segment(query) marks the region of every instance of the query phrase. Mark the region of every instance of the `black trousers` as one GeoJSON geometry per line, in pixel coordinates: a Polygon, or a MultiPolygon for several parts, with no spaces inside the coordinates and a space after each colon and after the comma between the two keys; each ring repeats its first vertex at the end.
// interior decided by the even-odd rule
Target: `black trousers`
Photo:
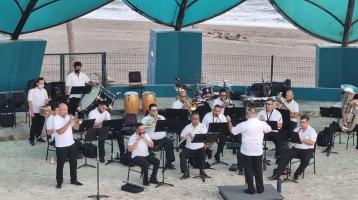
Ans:
{"type": "Polygon", "coordinates": [[[179,155],[180,159],[180,164],[181,172],[183,172],[183,173],[188,171],[187,160],[189,157],[195,159],[196,162],[200,171],[203,171],[204,169],[205,163],[206,151],[204,147],[199,149],[193,150],[186,147],[185,146],[179,155]]]}
{"type": "MultiPolygon", "coordinates": [[[[74,116],[75,116],[77,109],[79,106],[80,101],[81,99],[79,98],[74,97],[70,98],[70,100],[68,106],[68,113],[74,116]]],[[[78,113],[78,118],[82,119],[83,118],[83,114],[79,112],[78,113]]]]}
{"type": "Polygon", "coordinates": [[[287,130],[280,130],[280,132],[272,132],[265,134],[265,140],[267,141],[271,141],[274,143],[276,150],[275,156],[277,157],[281,157],[288,148],[288,139],[286,140],[282,138],[287,137],[286,135],[284,136],[283,134],[287,134],[287,130]]]}
{"type": "Polygon", "coordinates": [[[158,140],[153,140],[154,144],[154,148],[158,150],[162,149],[164,146],[164,148],[166,152],[166,162],[169,163],[173,163],[171,162],[175,161],[174,150],[174,146],[173,141],[166,137],[163,138],[158,140]]]}
{"type": "Polygon", "coordinates": [[[66,158],[70,159],[69,160],[70,170],[71,182],[73,182],[77,181],[77,149],[75,143],[70,146],[66,147],[57,147],[56,150],[57,162],[56,175],[56,179],[58,184],[62,184],[63,182],[63,169],[66,158]]]}
{"type": "Polygon", "coordinates": [[[132,159],[134,164],[135,165],[140,167],[143,174],[143,184],[148,183],[148,170],[151,164],[152,166],[153,164],[153,168],[152,173],[150,179],[152,180],[156,180],[158,169],[159,169],[160,161],[152,155],[147,155],[149,156],[143,157],[137,156],[132,159]]]}
{"type": "Polygon", "coordinates": [[[117,140],[118,145],[120,153],[120,155],[123,155],[125,152],[124,138],[121,132],[119,131],[113,131],[111,136],[112,138],[117,140]]]}
{"type": "Polygon", "coordinates": [[[32,117],[32,122],[30,130],[30,136],[29,140],[32,141],[34,141],[35,137],[37,138],[41,136],[42,130],[44,125],[45,119],[43,116],[36,112],[34,117],[32,117]]]}
{"type": "Polygon", "coordinates": [[[109,136],[108,135],[110,128],[111,127],[102,127],[100,128],[95,128],[89,129],[87,130],[87,134],[85,139],[88,141],[95,141],[97,140],[95,136],[98,135],[99,135],[98,147],[99,153],[99,158],[101,159],[105,157],[105,139],[106,141],[107,137],[102,136],[105,135],[109,136]]]}
{"type": "Polygon", "coordinates": [[[244,168],[245,178],[246,182],[248,186],[248,190],[251,192],[255,192],[255,188],[253,182],[253,177],[255,177],[256,188],[257,192],[259,192],[260,193],[264,191],[263,179],[262,164],[262,155],[258,156],[247,156],[243,154],[240,153],[240,160],[244,168]]]}
{"type": "Polygon", "coordinates": [[[300,160],[300,164],[296,171],[295,170],[294,176],[298,176],[302,174],[305,169],[309,164],[310,159],[313,158],[313,149],[298,149],[292,148],[284,154],[278,165],[276,173],[276,174],[279,178],[280,176],[285,169],[286,167],[293,158],[299,158],[300,160]]]}
{"type": "Polygon", "coordinates": [[[224,147],[225,147],[226,139],[226,134],[224,133],[220,133],[219,135],[217,145],[218,143],[217,152],[216,154],[220,154],[223,153],[224,147]]]}

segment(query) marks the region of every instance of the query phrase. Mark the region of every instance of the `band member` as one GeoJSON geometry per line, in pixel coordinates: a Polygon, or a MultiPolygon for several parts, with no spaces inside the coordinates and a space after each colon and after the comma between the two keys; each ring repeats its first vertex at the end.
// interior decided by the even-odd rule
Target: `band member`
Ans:
{"type": "Polygon", "coordinates": [[[156,104],[150,104],[149,107],[149,114],[141,120],[141,124],[142,122],[146,127],[146,131],[149,135],[152,140],[153,140],[155,148],[159,150],[160,149],[164,147],[166,152],[166,168],[171,169],[175,169],[174,165],[170,163],[174,161],[175,161],[173,141],[166,137],[166,133],[165,131],[159,132],[154,132],[155,130],[156,122],[159,120],[165,120],[165,117],[162,116],[158,114],[158,109],[156,104]]]}
{"type": "Polygon", "coordinates": [[[287,104],[288,108],[291,112],[290,113],[290,123],[288,128],[291,132],[292,131],[297,127],[297,119],[299,112],[299,106],[296,101],[295,103],[294,99],[294,94],[292,90],[288,90],[287,92],[286,90],[286,95],[285,99],[287,100],[287,104]]]}
{"type": "Polygon", "coordinates": [[[58,110],[58,115],[55,116],[53,120],[53,125],[55,142],[56,150],[57,161],[56,176],[57,183],[56,188],[60,189],[62,187],[63,179],[63,171],[64,163],[68,157],[70,168],[71,184],[78,185],[78,186],[83,185],[77,179],[77,149],[73,137],[73,133],[72,128],[79,129],[79,123],[75,118],[68,115],[68,108],[66,104],[60,103],[58,110]]]}
{"type": "MultiPolygon", "coordinates": [[[[111,128],[107,126],[105,127],[102,126],[103,121],[111,119],[110,115],[111,114],[107,111],[109,106],[107,102],[103,101],[100,101],[98,107],[89,112],[88,119],[95,119],[95,121],[94,125],[92,129],[88,129],[87,132],[90,135],[104,134],[109,132],[111,128]]],[[[104,145],[105,139],[102,139],[98,141],[99,156],[99,161],[104,164],[105,150],[104,145]]]]}
{"type": "Polygon", "coordinates": [[[271,132],[271,127],[266,123],[256,118],[256,110],[253,108],[248,108],[247,114],[248,120],[239,124],[233,128],[231,122],[229,122],[229,127],[232,133],[232,134],[236,135],[241,133],[242,137],[242,143],[240,153],[240,160],[244,168],[245,177],[248,188],[244,190],[245,193],[254,194],[255,192],[260,193],[264,192],[263,178],[262,167],[263,142],[264,134],[271,132]],[[255,177],[256,191],[253,183],[253,177],[255,177]]]}
{"type": "Polygon", "coordinates": [[[91,84],[93,84],[85,73],[81,72],[82,63],[78,61],[77,60],[74,64],[74,71],[68,74],[66,79],[65,88],[65,93],[70,96],[69,97],[68,103],[69,107],[69,113],[74,116],[79,105],[80,99],[82,96],[82,94],[70,94],[72,86],[85,86],[86,83],[91,84]]]}
{"type": "Polygon", "coordinates": [[[230,99],[228,99],[228,93],[226,89],[221,89],[219,92],[219,97],[214,100],[212,106],[212,110],[215,106],[216,105],[220,105],[222,108],[221,113],[224,113],[224,109],[230,105],[232,104],[230,99]]]}
{"type": "Polygon", "coordinates": [[[305,169],[309,164],[310,159],[313,158],[314,146],[316,141],[317,135],[316,131],[310,126],[309,116],[303,115],[300,119],[300,127],[295,128],[294,132],[298,132],[300,139],[302,144],[293,143],[293,148],[286,152],[283,156],[278,165],[276,172],[273,176],[269,177],[270,180],[276,180],[280,178],[280,176],[290,161],[295,157],[300,158],[300,164],[294,174],[294,180],[298,180],[298,176],[302,174],[305,169]]]}
{"type": "Polygon", "coordinates": [[[198,167],[200,171],[200,175],[204,181],[204,179],[209,176],[207,176],[204,170],[205,158],[206,154],[205,150],[204,143],[193,143],[191,142],[195,135],[200,134],[206,134],[207,130],[205,126],[200,123],[200,118],[198,113],[194,111],[191,115],[191,123],[186,126],[182,131],[180,136],[182,141],[186,140],[186,144],[179,156],[180,156],[180,165],[181,171],[184,175],[180,178],[183,179],[190,178],[187,166],[187,159],[192,156],[194,155],[197,162],[198,167]]]}
{"type": "Polygon", "coordinates": [[[174,103],[173,101],[172,108],[175,109],[184,109],[185,107],[185,102],[187,98],[187,94],[186,90],[182,89],[184,90],[180,90],[179,95],[178,101],[177,99],[174,103]]]}
{"type": "Polygon", "coordinates": [[[151,183],[156,184],[160,183],[157,180],[157,174],[160,162],[159,160],[152,155],[149,154],[148,148],[153,148],[154,144],[149,135],[145,133],[144,125],[141,123],[139,123],[135,125],[136,131],[129,139],[128,144],[128,151],[132,153],[131,157],[135,165],[141,167],[141,170],[143,174],[143,185],[147,186],[151,183]],[[148,169],[150,165],[153,165],[153,168],[151,176],[148,182],[148,169]]]}
{"type": "MultiPolygon", "coordinates": [[[[280,112],[274,108],[274,103],[273,99],[268,99],[265,104],[265,109],[261,111],[257,114],[257,118],[261,120],[262,121],[270,121],[277,122],[277,128],[281,130],[283,121],[282,116],[280,112]]],[[[278,136],[279,131],[277,130],[272,130],[271,132],[265,135],[265,137],[267,141],[271,141],[275,144],[276,152],[276,157],[278,157],[280,156],[282,152],[281,153],[282,148],[280,147],[281,143],[281,138],[279,134],[278,136]]]]}
{"type": "MultiPolygon", "coordinates": [[[[224,122],[228,122],[230,117],[225,117],[222,113],[222,109],[221,105],[215,105],[212,111],[212,112],[207,113],[204,117],[202,121],[202,123],[208,130],[210,122],[211,123],[224,122]]],[[[215,160],[219,161],[220,159],[220,155],[223,151],[225,144],[226,138],[225,134],[221,133],[220,132],[219,137],[218,146],[217,151],[214,157],[215,159],[215,160]]],[[[208,157],[210,160],[211,156],[211,150],[210,150],[206,153],[208,153],[208,157]]]]}
{"type": "Polygon", "coordinates": [[[48,96],[47,92],[44,88],[45,83],[44,78],[41,77],[36,80],[35,85],[36,83],[36,87],[29,90],[27,100],[28,100],[29,112],[31,116],[32,120],[32,122],[30,130],[30,136],[29,141],[32,146],[35,145],[35,140],[36,138],[38,142],[44,142],[46,141],[39,137],[41,137],[41,135],[45,120],[45,117],[40,114],[40,108],[48,103],[48,96]]]}
{"type": "Polygon", "coordinates": [[[52,133],[54,133],[53,122],[54,117],[57,115],[58,111],[58,105],[53,104],[52,106],[51,104],[51,113],[48,118],[47,118],[45,123],[47,136],[49,137],[47,137],[49,141],[49,142],[53,142],[54,140],[54,136],[56,136],[52,133]]]}

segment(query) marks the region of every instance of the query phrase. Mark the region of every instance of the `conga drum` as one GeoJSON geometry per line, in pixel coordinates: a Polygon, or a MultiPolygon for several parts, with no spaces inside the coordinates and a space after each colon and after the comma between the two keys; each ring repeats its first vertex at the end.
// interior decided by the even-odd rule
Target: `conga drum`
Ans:
{"type": "Polygon", "coordinates": [[[139,104],[138,93],[133,91],[129,91],[124,94],[124,101],[125,113],[134,113],[138,114],[139,108],[139,104]]]}
{"type": "Polygon", "coordinates": [[[153,92],[147,91],[142,94],[142,112],[145,113],[146,113],[149,108],[149,105],[154,103],[155,105],[156,101],[156,94],[153,92]]]}

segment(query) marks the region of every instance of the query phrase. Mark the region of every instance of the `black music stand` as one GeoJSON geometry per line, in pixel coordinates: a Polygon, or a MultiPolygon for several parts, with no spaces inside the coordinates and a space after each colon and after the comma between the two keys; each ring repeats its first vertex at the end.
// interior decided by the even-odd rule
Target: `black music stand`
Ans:
{"type": "Polygon", "coordinates": [[[110,127],[111,135],[111,156],[110,160],[106,160],[108,161],[104,164],[107,165],[111,163],[114,162],[120,163],[120,160],[115,160],[113,157],[113,142],[114,132],[116,131],[120,131],[122,129],[124,121],[123,119],[112,119],[114,120],[109,120],[103,121],[102,125],[103,127],[106,126],[110,127]]]}
{"type": "Polygon", "coordinates": [[[86,138],[89,140],[97,140],[97,194],[95,195],[91,195],[87,197],[90,198],[96,198],[98,200],[101,198],[107,198],[110,196],[104,195],[100,195],[99,192],[99,144],[98,146],[99,140],[105,140],[108,136],[108,132],[105,131],[101,133],[96,131],[97,132],[91,132],[86,134],[86,138]]]}
{"type": "MultiPolygon", "coordinates": [[[[341,108],[335,107],[320,107],[320,113],[322,117],[325,117],[339,119],[342,117],[342,113],[341,108]]],[[[332,132],[332,140],[325,150],[322,151],[322,153],[326,153],[327,157],[331,154],[338,154],[338,152],[332,151],[332,147],[334,147],[334,138],[335,140],[334,132],[332,132]]],[[[331,131],[330,129],[329,131],[331,131]]]]}
{"type": "MultiPolygon", "coordinates": [[[[175,125],[175,123],[175,122],[171,120],[159,120],[156,122],[156,126],[154,132],[161,132],[165,131],[167,134],[168,128],[175,125]],[[173,122],[174,124],[172,124],[173,122]]],[[[167,183],[164,181],[165,177],[165,172],[166,168],[165,163],[166,165],[166,157],[164,147],[160,149],[160,153],[163,160],[162,161],[162,180],[158,185],[157,183],[156,188],[163,185],[170,186],[174,187],[174,185],[169,183],[167,183]]]]}
{"type": "MultiPolygon", "coordinates": [[[[92,120],[84,120],[81,124],[79,128],[80,133],[81,132],[85,132],[85,144],[86,142],[87,130],[93,128],[95,121],[95,119],[90,119],[92,120]]],[[[85,159],[85,163],[82,165],[77,168],[79,169],[83,167],[90,167],[94,168],[96,167],[87,163],[87,148],[85,148],[85,153],[84,151],[85,157],[84,155],[85,159]]],[[[82,133],[81,136],[82,138],[82,133]]]]}
{"type": "MultiPolygon", "coordinates": [[[[292,132],[290,135],[290,141],[291,143],[302,144],[300,137],[298,132],[292,132]]],[[[286,178],[283,179],[282,182],[291,182],[298,183],[298,181],[290,179],[289,178],[289,174],[291,173],[287,173],[286,178]]]]}
{"type": "Polygon", "coordinates": [[[75,86],[71,87],[71,91],[70,94],[87,94],[91,92],[92,87],[88,85],[84,86],[75,86]]]}
{"type": "MultiPolygon", "coordinates": [[[[262,163],[263,161],[263,171],[266,171],[267,167],[267,165],[270,166],[271,164],[271,160],[268,160],[267,157],[267,149],[268,151],[267,144],[267,140],[265,136],[264,138],[264,153],[262,163]]],[[[266,121],[266,123],[270,126],[273,131],[277,131],[278,129],[278,122],[276,121],[266,121]]],[[[270,133],[274,133],[276,132],[272,132],[270,133]]]]}
{"type": "MultiPolygon", "coordinates": [[[[228,123],[226,122],[219,122],[217,123],[209,123],[208,133],[216,133],[220,135],[220,134],[224,134],[228,132],[229,132],[228,123]]],[[[221,160],[216,160],[215,162],[210,165],[214,165],[219,164],[229,165],[228,163],[220,161],[221,160]]],[[[217,141],[216,139],[215,143],[217,141]]]]}
{"type": "Polygon", "coordinates": [[[168,129],[167,131],[171,133],[177,133],[177,137],[176,141],[178,144],[180,134],[182,129],[191,121],[187,118],[190,114],[188,110],[186,109],[174,109],[168,108],[167,110],[166,108],[165,116],[167,120],[171,120],[176,122],[171,124],[175,126],[168,127],[168,129]]]}
{"type": "MultiPolygon", "coordinates": [[[[224,113],[225,116],[230,116],[232,120],[235,120],[235,122],[241,122],[246,120],[246,107],[234,107],[232,108],[225,108],[224,113]]],[[[234,126],[234,123],[233,124],[234,126]]]]}

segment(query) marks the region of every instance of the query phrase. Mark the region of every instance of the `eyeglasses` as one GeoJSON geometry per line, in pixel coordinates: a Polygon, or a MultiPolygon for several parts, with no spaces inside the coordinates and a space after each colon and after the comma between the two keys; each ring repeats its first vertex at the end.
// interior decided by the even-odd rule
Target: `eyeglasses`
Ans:
{"type": "Polygon", "coordinates": [[[159,110],[151,110],[151,112],[157,112],[159,110]]]}
{"type": "Polygon", "coordinates": [[[300,121],[301,124],[307,123],[307,121],[300,121]]]}
{"type": "Polygon", "coordinates": [[[266,103],[264,104],[267,105],[272,105],[274,104],[266,103]]]}

